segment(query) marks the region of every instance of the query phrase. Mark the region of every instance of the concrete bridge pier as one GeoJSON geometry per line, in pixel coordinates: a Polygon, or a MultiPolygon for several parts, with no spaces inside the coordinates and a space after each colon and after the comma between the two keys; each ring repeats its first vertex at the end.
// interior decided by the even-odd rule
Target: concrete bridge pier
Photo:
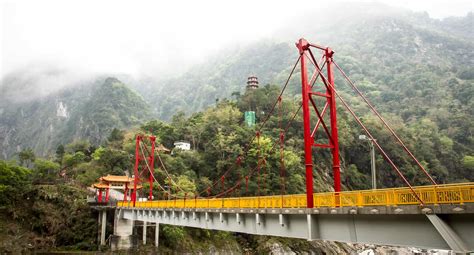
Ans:
{"type": "Polygon", "coordinates": [[[99,245],[105,245],[106,235],[107,216],[107,211],[105,210],[99,210],[98,213],[98,233],[97,240],[99,245]]]}
{"type": "Polygon", "coordinates": [[[146,235],[147,227],[148,225],[153,226],[153,222],[154,223],[155,229],[155,236],[154,243],[155,247],[158,247],[159,245],[159,223],[158,219],[160,216],[158,211],[154,211],[152,212],[148,212],[148,217],[153,220],[149,223],[151,224],[147,224],[147,221],[144,221],[143,224],[143,243],[145,246],[146,242],[146,235]]]}
{"type": "Polygon", "coordinates": [[[107,216],[107,211],[105,210],[103,210],[99,213],[101,213],[101,232],[100,245],[105,245],[106,235],[107,216]]]}
{"type": "Polygon", "coordinates": [[[156,222],[155,227],[155,245],[158,249],[159,245],[159,224],[160,223],[156,222]]]}
{"type": "Polygon", "coordinates": [[[98,213],[97,224],[97,244],[100,245],[101,235],[101,212],[99,209],[98,213]]]}
{"type": "Polygon", "coordinates": [[[147,222],[145,221],[143,221],[143,234],[142,239],[143,245],[146,245],[146,238],[147,226],[147,222]]]}
{"type": "Polygon", "coordinates": [[[134,219],[126,219],[122,217],[123,211],[121,210],[115,210],[114,227],[114,233],[111,237],[110,242],[112,252],[113,251],[124,250],[128,250],[136,248],[138,244],[138,237],[133,234],[134,219]]]}

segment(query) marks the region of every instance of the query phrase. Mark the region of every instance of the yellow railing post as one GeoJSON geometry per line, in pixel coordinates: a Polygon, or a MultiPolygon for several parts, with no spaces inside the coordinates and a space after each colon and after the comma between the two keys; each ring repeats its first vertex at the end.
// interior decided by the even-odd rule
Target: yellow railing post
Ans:
{"type": "Polygon", "coordinates": [[[392,191],[393,201],[393,205],[396,206],[399,204],[398,197],[396,194],[396,190],[394,190],[392,191]]]}
{"type": "Polygon", "coordinates": [[[358,192],[357,195],[357,205],[358,207],[362,207],[363,199],[362,201],[363,197],[361,192],[358,192]]]}

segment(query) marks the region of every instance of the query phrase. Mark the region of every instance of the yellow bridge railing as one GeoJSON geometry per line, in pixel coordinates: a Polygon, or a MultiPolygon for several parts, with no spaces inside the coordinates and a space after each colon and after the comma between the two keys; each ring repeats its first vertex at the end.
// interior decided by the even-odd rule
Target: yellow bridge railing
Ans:
{"type": "MultiPolygon", "coordinates": [[[[296,194],[294,195],[280,195],[270,196],[248,197],[212,198],[208,199],[204,198],[149,201],[144,201],[136,202],[135,207],[144,208],[209,208],[213,209],[226,208],[306,208],[306,194],[296,194]]],[[[319,193],[314,193],[314,207],[343,207],[347,206],[351,207],[356,206],[360,207],[367,206],[384,206],[407,205],[415,205],[420,203],[409,188],[389,188],[385,189],[352,191],[319,193]]],[[[474,182],[469,183],[451,184],[432,186],[422,186],[414,187],[414,190],[425,205],[430,204],[453,204],[474,203],[474,182]]],[[[119,201],[116,206],[123,207],[131,207],[134,205],[129,201],[119,201]]]]}

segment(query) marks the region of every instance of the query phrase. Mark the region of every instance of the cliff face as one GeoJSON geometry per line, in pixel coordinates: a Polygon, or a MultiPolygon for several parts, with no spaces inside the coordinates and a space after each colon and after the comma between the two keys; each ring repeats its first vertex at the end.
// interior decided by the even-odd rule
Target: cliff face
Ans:
{"type": "Polygon", "coordinates": [[[25,92],[25,87],[31,87],[34,95],[36,83],[23,83],[19,85],[10,79],[10,83],[2,87],[2,91],[9,90],[8,93],[2,93],[0,104],[0,158],[10,158],[16,153],[26,148],[32,148],[38,156],[45,156],[51,154],[59,144],[64,144],[77,139],[87,139],[93,144],[99,144],[104,140],[113,128],[129,128],[142,122],[152,116],[149,106],[142,97],[115,78],[106,78],[67,87],[44,95],[32,96],[27,99],[18,95],[25,92]],[[13,93],[16,89],[19,93],[13,93]]]}

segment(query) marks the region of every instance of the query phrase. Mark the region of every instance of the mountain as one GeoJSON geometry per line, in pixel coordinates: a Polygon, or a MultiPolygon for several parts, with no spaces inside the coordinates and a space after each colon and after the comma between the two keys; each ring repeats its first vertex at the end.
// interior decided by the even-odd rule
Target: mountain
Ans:
{"type": "Polygon", "coordinates": [[[18,73],[13,74],[5,78],[0,100],[0,133],[1,157],[9,158],[23,149],[32,148],[37,155],[46,156],[52,153],[59,144],[65,144],[77,139],[87,139],[93,144],[97,145],[104,141],[113,128],[130,128],[153,116],[149,106],[140,95],[115,78],[102,78],[86,79],[64,87],[68,82],[61,71],[48,73],[53,77],[49,80],[66,82],[55,89],[50,86],[48,91],[44,91],[39,83],[42,79],[36,75],[29,75],[18,73]]]}
{"type": "MultiPolygon", "coordinates": [[[[346,71],[352,74],[357,81],[365,80],[370,81],[383,89],[395,90],[413,87],[416,80],[396,81],[399,85],[395,88],[392,83],[399,77],[403,76],[409,78],[420,73],[420,69],[433,74],[432,80],[439,79],[446,80],[448,76],[458,79],[463,72],[472,70],[474,63],[474,45],[470,39],[473,35],[473,16],[471,12],[465,17],[449,18],[442,20],[431,19],[427,14],[395,9],[379,4],[368,3],[364,4],[348,4],[330,12],[331,19],[326,20],[320,15],[307,15],[300,21],[295,21],[292,26],[279,31],[275,40],[265,40],[243,47],[225,50],[218,55],[213,57],[205,64],[196,67],[176,78],[157,82],[155,89],[148,93],[155,103],[151,102],[162,119],[168,119],[177,111],[193,112],[215,103],[216,99],[230,97],[233,92],[240,92],[244,90],[247,77],[253,74],[259,77],[261,83],[283,84],[298,54],[294,42],[301,37],[320,44],[330,46],[336,51],[335,59],[344,65],[346,71]],[[166,93],[172,85],[174,93],[166,93]],[[381,80],[382,76],[388,80],[381,80]]],[[[294,94],[298,91],[297,79],[292,85],[294,94]]]]}
{"type": "MultiPolygon", "coordinates": [[[[474,73],[473,14],[439,20],[430,18],[427,13],[418,13],[374,3],[347,3],[329,8],[323,12],[307,12],[278,30],[273,37],[242,46],[230,46],[186,72],[173,78],[159,80],[144,77],[135,79],[125,75],[118,77],[140,93],[151,107],[144,116],[151,116],[151,112],[156,113],[159,119],[170,120],[179,110],[189,114],[215,104],[217,100],[244,92],[247,76],[257,75],[261,85],[270,84],[283,85],[298,55],[294,42],[301,37],[322,45],[330,45],[335,51],[335,60],[360,87],[383,113],[399,117],[407,123],[428,119],[434,122],[441,133],[460,144],[460,150],[474,147],[473,128],[473,83],[474,73]]],[[[56,146],[61,139],[72,139],[89,137],[97,143],[102,140],[110,126],[124,127],[132,125],[142,119],[141,109],[148,108],[140,96],[118,97],[112,101],[108,93],[96,93],[104,78],[81,78],[78,85],[63,87],[69,80],[61,75],[63,70],[37,72],[33,77],[18,72],[4,79],[0,97],[0,141],[3,146],[3,157],[29,146],[42,153],[56,146]],[[109,113],[89,107],[93,105],[100,108],[106,102],[109,113]],[[37,88],[36,83],[45,83],[41,90],[37,88]],[[65,108],[67,117],[60,116],[65,108]],[[54,77],[44,81],[44,77],[54,77]]],[[[289,96],[299,96],[300,87],[297,67],[288,89],[289,96]]],[[[340,76],[336,76],[336,86],[348,95],[351,91],[340,76]]],[[[354,99],[350,101],[359,113],[366,114],[366,109],[354,99]]]]}
{"type": "MultiPolygon", "coordinates": [[[[328,10],[328,14],[317,14],[311,13],[281,29],[273,40],[268,39],[239,48],[227,49],[220,54],[209,59],[207,63],[196,67],[176,78],[157,82],[147,94],[152,98],[150,102],[161,119],[170,119],[173,114],[180,111],[191,113],[215,104],[216,100],[230,97],[235,92],[244,92],[246,79],[250,75],[257,75],[261,84],[283,84],[298,56],[294,42],[300,37],[306,37],[309,41],[324,45],[328,45],[336,51],[334,59],[362,89],[382,112],[400,117],[404,122],[412,122],[426,118],[434,121],[439,129],[451,138],[468,148],[474,148],[472,117],[474,113],[474,107],[472,97],[474,93],[474,44],[471,39],[473,35],[473,14],[470,13],[464,17],[448,18],[443,20],[432,19],[425,13],[418,13],[374,3],[347,4],[328,10]],[[173,93],[169,93],[169,87],[173,87],[173,93]]],[[[300,90],[298,68],[289,85],[290,96],[298,95],[300,90]]],[[[352,92],[340,75],[336,75],[336,86],[346,93],[352,92]]],[[[363,114],[367,112],[357,101],[355,107],[363,114]]]]}

